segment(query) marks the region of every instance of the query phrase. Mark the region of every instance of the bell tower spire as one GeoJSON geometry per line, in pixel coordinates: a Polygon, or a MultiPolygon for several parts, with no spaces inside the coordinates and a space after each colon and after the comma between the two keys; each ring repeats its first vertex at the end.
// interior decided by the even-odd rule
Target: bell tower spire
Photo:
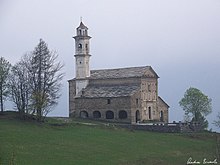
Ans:
{"type": "Polygon", "coordinates": [[[90,54],[90,45],[89,41],[91,38],[88,34],[88,28],[84,25],[82,21],[81,20],[79,27],[76,28],[76,36],[72,38],[76,39],[75,40],[75,58],[76,76],[76,80],[80,80],[78,81],[76,81],[76,86],[79,86],[76,89],[76,93],[80,92],[81,90],[87,86],[88,82],[88,77],[90,77],[90,72],[89,63],[91,54],[90,56],[89,52],[90,54]]]}

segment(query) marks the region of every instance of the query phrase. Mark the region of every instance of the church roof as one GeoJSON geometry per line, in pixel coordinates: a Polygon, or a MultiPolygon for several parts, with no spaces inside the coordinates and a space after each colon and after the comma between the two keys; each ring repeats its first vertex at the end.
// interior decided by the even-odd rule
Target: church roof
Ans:
{"type": "Polygon", "coordinates": [[[106,86],[100,86],[90,85],[85,88],[77,97],[84,98],[103,98],[110,97],[108,98],[115,97],[124,97],[133,95],[136,92],[141,88],[137,85],[133,84],[134,85],[124,85],[106,86]]]}
{"type": "Polygon", "coordinates": [[[91,70],[91,73],[90,78],[93,79],[103,79],[118,78],[122,78],[139,77],[152,77],[159,78],[159,77],[156,73],[152,68],[153,67],[148,66],[145,66],[141,67],[133,67],[125,68],[111,69],[95,70],[91,70]]]}
{"type": "Polygon", "coordinates": [[[89,29],[82,23],[84,22],[80,22],[80,23],[79,27],[76,29],[80,29],[79,28],[82,29],[89,29]]]}
{"type": "Polygon", "coordinates": [[[168,109],[169,107],[169,106],[159,95],[158,97],[159,101],[160,101],[165,105],[166,105],[168,109]]]}

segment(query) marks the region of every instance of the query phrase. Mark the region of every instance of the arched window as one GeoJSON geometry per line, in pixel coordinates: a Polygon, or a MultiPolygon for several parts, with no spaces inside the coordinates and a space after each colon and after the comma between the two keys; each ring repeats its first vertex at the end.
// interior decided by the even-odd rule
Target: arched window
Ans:
{"type": "Polygon", "coordinates": [[[81,111],[80,113],[80,117],[83,118],[88,118],[88,112],[86,111],[81,111]]]}
{"type": "Polygon", "coordinates": [[[126,119],[127,117],[127,112],[123,110],[122,110],[120,111],[119,112],[119,119],[126,119]]]}
{"type": "Polygon", "coordinates": [[[151,84],[148,84],[148,92],[151,92],[151,84]]]}
{"type": "Polygon", "coordinates": [[[101,113],[98,111],[94,111],[93,114],[93,118],[101,118],[101,113]]]}
{"type": "Polygon", "coordinates": [[[109,99],[107,99],[107,104],[111,104],[111,100],[109,99]]]}
{"type": "Polygon", "coordinates": [[[78,49],[82,49],[82,44],[80,42],[78,45],[78,49]]]}
{"type": "Polygon", "coordinates": [[[151,119],[152,118],[151,113],[151,107],[148,107],[148,111],[149,119],[151,119]]]}
{"type": "Polygon", "coordinates": [[[136,100],[136,104],[138,107],[139,102],[138,97],[136,100]]]}
{"type": "Polygon", "coordinates": [[[82,32],[80,28],[79,33],[79,35],[82,35],[82,32]]]}
{"type": "Polygon", "coordinates": [[[162,110],[160,113],[160,121],[163,122],[164,120],[164,115],[162,110]]]}
{"type": "Polygon", "coordinates": [[[110,111],[107,111],[106,114],[106,119],[114,119],[114,112],[110,111]]]}

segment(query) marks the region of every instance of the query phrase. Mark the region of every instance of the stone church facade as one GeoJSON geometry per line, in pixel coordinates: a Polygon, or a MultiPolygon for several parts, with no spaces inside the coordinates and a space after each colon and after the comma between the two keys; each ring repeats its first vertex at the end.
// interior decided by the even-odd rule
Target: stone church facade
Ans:
{"type": "Polygon", "coordinates": [[[89,61],[91,56],[89,53],[89,41],[91,37],[88,34],[88,28],[81,22],[79,27],[76,30],[77,35],[73,37],[75,40],[75,57],[76,77],[68,81],[69,83],[69,113],[70,117],[76,117],[110,121],[134,124],[138,122],[161,122],[168,123],[168,112],[169,106],[158,94],[158,76],[151,66],[133,67],[112,69],[90,70],[89,65],[89,61]]]}

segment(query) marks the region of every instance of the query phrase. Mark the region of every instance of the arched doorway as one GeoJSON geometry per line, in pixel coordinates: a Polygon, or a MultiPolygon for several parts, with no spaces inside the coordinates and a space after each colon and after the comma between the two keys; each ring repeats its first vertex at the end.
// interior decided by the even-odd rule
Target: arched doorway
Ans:
{"type": "Polygon", "coordinates": [[[164,115],[162,110],[160,113],[160,121],[163,122],[164,120],[164,115]]]}
{"type": "Polygon", "coordinates": [[[136,123],[140,121],[140,114],[139,110],[137,110],[135,115],[136,117],[136,123]]]}
{"type": "Polygon", "coordinates": [[[119,119],[126,119],[127,117],[127,112],[125,110],[121,110],[120,112],[119,110],[119,119]]]}
{"type": "Polygon", "coordinates": [[[80,113],[80,117],[83,118],[88,118],[88,112],[86,111],[81,111],[80,113]]]}
{"type": "Polygon", "coordinates": [[[106,114],[106,119],[114,119],[114,112],[112,111],[107,111],[106,114]]]}
{"type": "Polygon", "coordinates": [[[93,118],[101,118],[101,113],[98,111],[94,111],[93,114],[93,118]]]}

